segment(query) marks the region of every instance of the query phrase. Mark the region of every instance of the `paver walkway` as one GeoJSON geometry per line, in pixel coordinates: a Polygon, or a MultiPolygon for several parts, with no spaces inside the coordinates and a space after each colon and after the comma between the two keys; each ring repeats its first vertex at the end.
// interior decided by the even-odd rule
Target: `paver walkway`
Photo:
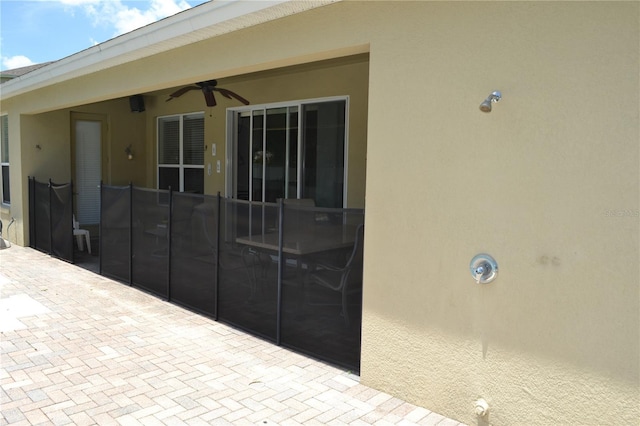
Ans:
{"type": "Polygon", "coordinates": [[[43,424],[111,425],[180,425],[184,424],[283,425],[307,424],[312,425],[455,425],[459,423],[360,384],[357,376],[277,346],[124,285],[28,248],[15,246],[0,252],[0,321],[2,364],[0,371],[2,424],[30,425],[43,424]]]}

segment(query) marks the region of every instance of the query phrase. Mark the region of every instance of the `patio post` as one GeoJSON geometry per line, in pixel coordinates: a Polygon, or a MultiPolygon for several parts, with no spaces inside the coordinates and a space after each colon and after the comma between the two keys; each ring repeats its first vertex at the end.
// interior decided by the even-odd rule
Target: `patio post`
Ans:
{"type": "Polygon", "coordinates": [[[133,219],[133,185],[131,181],[129,184],[129,286],[133,286],[133,231],[132,227],[133,219]]]}
{"type": "Polygon", "coordinates": [[[171,186],[169,186],[169,204],[168,209],[167,232],[167,291],[166,289],[167,294],[166,298],[169,302],[171,299],[171,265],[172,243],[172,214],[173,190],[171,186]]]}
{"type": "Polygon", "coordinates": [[[102,210],[104,205],[103,198],[103,182],[101,179],[100,184],[100,209],[99,232],[99,245],[98,249],[99,265],[99,275],[103,275],[102,253],[103,251],[102,243],[104,238],[103,237],[103,212],[102,210]]]}
{"type": "Polygon", "coordinates": [[[34,248],[36,247],[36,223],[35,216],[36,218],[35,209],[36,204],[35,201],[35,177],[28,176],[29,198],[29,211],[28,215],[29,219],[29,247],[34,248]]]}
{"type": "Polygon", "coordinates": [[[71,228],[72,232],[68,235],[71,241],[71,263],[73,264],[75,263],[74,252],[74,243],[73,220],[74,215],[73,210],[73,181],[71,178],[70,183],[70,203],[71,215],[69,219],[71,223],[71,228]]]}
{"type": "Polygon", "coordinates": [[[284,257],[283,254],[283,233],[284,211],[284,203],[282,197],[278,201],[278,248],[277,293],[277,303],[276,332],[276,344],[281,345],[281,322],[282,300],[282,286],[283,264],[284,257]]]}
{"type": "Polygon", "coordinates": [[[52,194],[52,181],[49,177],[48,184],[48,205],[49,227],[49,256],[53,255],[53,224],[51,204],[52,194]]]}
{"type": "Polygon", "coordinates": [[[220,267],[219,260],[220,239],[221,217],[221,195],[219,191],[217,193],[217,205],[216,232],[215,259],[215,266],[216,270],[214,276],[214,295],[215,299],[214,304],[214,319],[218,321],[219,279],[219,271],[220,267]]]}

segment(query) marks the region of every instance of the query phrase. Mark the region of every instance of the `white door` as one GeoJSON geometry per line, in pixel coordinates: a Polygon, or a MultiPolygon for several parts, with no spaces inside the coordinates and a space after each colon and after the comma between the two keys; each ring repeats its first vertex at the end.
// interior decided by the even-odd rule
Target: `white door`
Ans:
{"type": "Polygon", "coordinates": [[[101,145],[102,123],[98,121],[75,120],[75,179],[74,183],[76,195],[76,207],[77,221],[84,225],[98,224],[100,219],[100,185],[102,173],[101,168],[101,145]]]}

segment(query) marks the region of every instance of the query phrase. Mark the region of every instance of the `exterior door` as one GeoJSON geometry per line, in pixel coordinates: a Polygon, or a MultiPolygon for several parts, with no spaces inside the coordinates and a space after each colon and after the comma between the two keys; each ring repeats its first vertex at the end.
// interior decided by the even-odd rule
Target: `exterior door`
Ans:
{"type": "Polygon", "coordinates": [[[94,120],[74,119],[72,123],[74,145],[72,149],[74,154],[74,191],[76,196],[75,203],[76,220],[84,225],[91,225],[98,224],[100,220],[100,183],[102,179],[102,136],[104,128],[104,121],[99,119],[94,120]]]}

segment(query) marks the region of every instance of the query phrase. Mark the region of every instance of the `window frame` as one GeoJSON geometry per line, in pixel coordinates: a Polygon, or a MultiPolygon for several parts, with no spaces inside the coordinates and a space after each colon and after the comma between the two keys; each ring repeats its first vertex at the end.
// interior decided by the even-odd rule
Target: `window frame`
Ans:
{"type": "Polygon", "coordinates": [[[185,170],[188,169],[194,170],[195,169],[203,171],[203,194],[204,192],[204,169],[205,139],[204,135],[205,131],[205,115],[204,111],[195,111],[186,113],[165,115],[156,117],[156,188],[160,190],[160,168],[169,168],[178,169],[179,179],[179,188],[171,188],[175,191],[184,192],[185,178],[185,170]],[[202,147],[202,164],[193,164],[185,163],[184,130],[184,124],[185,118],[190,117],[199,116],[202,120],[202,130],[203,134],[202,147]],[[179,136],[179,156],[178,163],[161,163],[160,158],[161,154],[160,149],[160,143],[161,133],[160,124],[163,119],[175,119],[176,117],[179,124],[178,132],[179,136]]]}

